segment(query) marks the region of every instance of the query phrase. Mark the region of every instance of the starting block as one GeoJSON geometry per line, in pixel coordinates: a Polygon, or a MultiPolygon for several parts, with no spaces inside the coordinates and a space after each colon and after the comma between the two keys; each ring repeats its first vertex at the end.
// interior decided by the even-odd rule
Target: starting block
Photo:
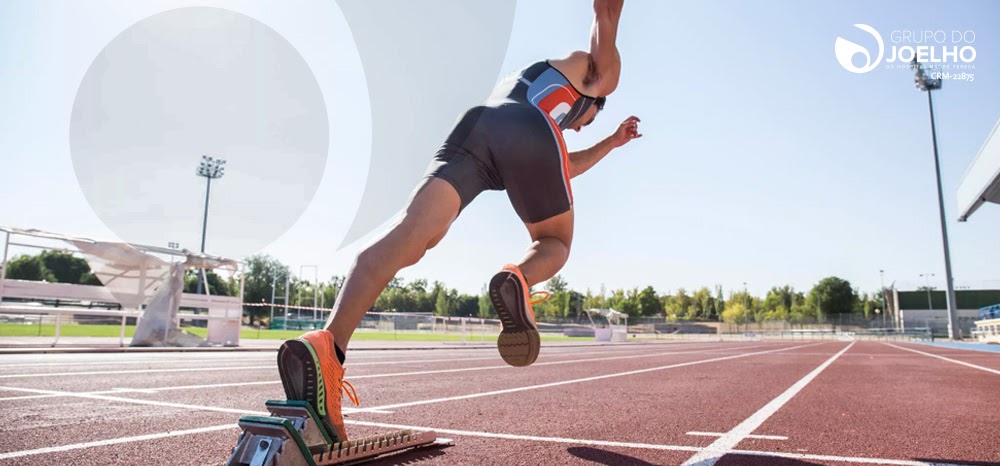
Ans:
{"type": "Polygon", "coordinates": [[[270,400],[265,404],[271,416],[245,416],[240,418],[239,425],[243,430],[226,466],[318,466],[356,464],[390,453],[409,449],[451,445],[453,440],[440,438],[432,431],[415,432],[407,430],[398,431],[383,435],[342,442],[336,442],[337,436],[326,430],[312,406],[304,401],[270,400]]]}

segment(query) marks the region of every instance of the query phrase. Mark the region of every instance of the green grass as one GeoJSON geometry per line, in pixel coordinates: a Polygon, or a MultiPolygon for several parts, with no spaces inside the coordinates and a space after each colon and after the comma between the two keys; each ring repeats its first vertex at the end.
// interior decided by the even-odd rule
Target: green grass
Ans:
{"type": "MultiPolygon", "coordinates": [[[[60,336],[101,337],[119,337],[121,330],[120,325],[63,324],[60,328],[60,336]]],[[[7,336],[28,337],[32,336],[55,337],[55,323],[30,324],[2,323],[0,326],[0,336],[7,336]]],[[[134,334],[135,326],[126,326],[126,336],[130,337],[134,334]]]]}
{"type": "MultiPolygon", "coordinates": [[[[449,333],[444,340],[440,334],[400,332],[394,333],[368,331],[362,330],[354,333],[352,339],[357,340],[384,341],[444,341],[455,342],[462,341],[461,334],[449,333]]],[[[120,333],[120,325],[63,324],[60,328],[60,336],[87,337],[118,337],[120,333]]],[[[8,336],[25,337],[36,336],[55,337],[55,325],[47,323],[39,324],[26,324],[0,323],[0,337],[8,336]]],[[[306,332],[303,330],[280,330],[241,328],[241,339],[267,339],[282,340],[295,338],[306,332]]],[[[593,337],[568,337],[561,335],[550,335],[541,334],[542,341],[591,341],[593,337]]],[[[466,337],[466,342],[496,342],[496,335],[486,335],[481,338],[478,333],[469,333],[466,337]]],[[[207,336],[207,329],[199,327],[187,327],[183,330],[202,337],[207,336]]],[[[126,326],[125,336],[130,337],[134,334],[135,326],[126,326]]]]}

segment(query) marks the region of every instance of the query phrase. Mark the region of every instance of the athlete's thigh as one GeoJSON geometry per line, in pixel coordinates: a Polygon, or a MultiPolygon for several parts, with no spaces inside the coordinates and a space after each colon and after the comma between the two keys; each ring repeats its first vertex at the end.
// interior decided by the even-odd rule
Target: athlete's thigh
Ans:
{"type": "Polygon", "coordinates": [[[525,105],[520,108],[512,106],[506,110],[502,124],[494,125],[499,128],[491,137],[491,147],[495,164],[512,205],[523,222],[527,224],[539,223],[568,211],[572,208],[572,195],[568,169],[568,159],[559,129],[555,127],[535,108],[525,105]]]}

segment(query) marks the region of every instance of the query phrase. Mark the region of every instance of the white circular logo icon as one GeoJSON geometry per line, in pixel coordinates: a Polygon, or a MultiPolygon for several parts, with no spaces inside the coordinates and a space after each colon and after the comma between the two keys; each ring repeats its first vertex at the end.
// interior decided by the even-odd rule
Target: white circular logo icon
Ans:
{"type": "Polygon", "coordinates": [[[875,39],[878,45],[878,54],[875,60],[873,61],[869,52],[866,48],[853,42],[849,41],[838,36],[835,43],[835,54],[838,61],[843,68],[853,73],[866,73],[874,69],[882,61],[884,50],[884,43],[879,33],[873,27],[863,24],[855,24],[854,26],[872,35],[875,39]],[[853,58],[858,54],[863,54],[865,58],[865,62],[864,66],[858,67],[854,65],[853,58]]]}

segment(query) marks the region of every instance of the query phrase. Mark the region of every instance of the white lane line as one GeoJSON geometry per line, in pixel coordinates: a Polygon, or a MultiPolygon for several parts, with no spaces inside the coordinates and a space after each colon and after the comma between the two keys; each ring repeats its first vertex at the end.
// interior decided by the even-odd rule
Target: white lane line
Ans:
{"type": "Polygon", "coordinates": [[[603,375],[521,387],[447,397],[386,405],[370,408],[363,408],[359,411],[366,411],[367,409],[390,410],[406,407],[446,402],[519,392],[593,381],[627,376],[689,366],[778,352],[818,345],[823,343],[812,344],[790,347],[758,352],[746,353],[736,355],[678,363],[650,368],[607,374],[603,375]]]}
{"type": "MultiPolygon", "coordinates": [[[[124,398],[95,393],[85,393],[0,386],[0,390],[16,391],[41,395],[64,396],[107,401],[114,401],[165,407],[211,411],[241,414],[268,415],[266,412],[239,409],[221,408],[199,405],[195,405],[134,398],[124,398]]],[[[749,353],[733,356],[696,361],[692,363],[683,363],[657,368],[600,376],[596,378],[580,379],[526,387],[521,387],[493,392],[480,393],[445,399],[427,400],[401,404],[407,406],[434,403],[459,399],[472,398],[510,392],[535,389],[566,384],[645,372],[702,363],[768,353],[817,345],[813,344],[754,353],[749,353]]],[[[384,407],[358,408],[343,407],[343,412],[347,414],[359,412],[374,413],[392,413],[392,407],[384,407]]],[[[684,354],[697,353],[697,351],[691,351],[677,354],[684,354]]],[[[267,382],[254,382],[261,385],[267,382]]],[[[215,384],[231,386],[233,384],[215,384]]],[[[276,381],[270,383],[280,383],[276,381]]]]}
{"type": "Polygon", "coordinates": [[[1000,375],[1000,370],[991,369],[986,367],[980,366],[962,361],[949,358],[939,355],[908,348],[887,343],[883,343],[889,346],[899,349],[916,353],[931,357],[937,358],[942,360],[976,369],[995,374],[1000,375]]]}
{"type": "MultiPolygon", "coordinates": [[[[211,371],[246,370],[272,369],[276,367],[276,362],[271,364],[262,366],[197,367],[193,368],[175,368],[153,369],[82,371],[69,372],[13,374],[0,375],[0,379],[91,375],[139,374],[154,373],[190,372],[211,371]]],[[[382,365],[394,365],[414,363],[460,362],[464,361],[495,360],[499,357],[493,356],[491,357],[478,357],[468,358],[462,357],[442,359],[414,359],[387,361],[377,361],[350,363],[346,364],[347,368],[359,366],[382,365]]],[[[604,351],[592,351],[578,353],[566,352],[544,355],[553,357],[576,356],[587,354],[608,354],[604,351]]],[[[626,350],[619,350],[614,352],[629,352],[642,351],[637,348],[630,348],[626,350]]],[[[191,363],[198,363],[202,361],[187,361],[191,363]]],[[[698,347],[705,347],[704,343],[698,347]]]]}
{"type": "MultiPolygon", "coordinates": [[[[88,395],[98,395],[128,393],[134,393],[155,394],[162,391],[197,389],[220,388],[280,384],[280,380],[274,381],[245,382],[178,386],[147,388],[138,388],[118,387],[108,390],[85,392],[72,392],[56,391],[50,394],[34,395],[25,395],[0,398],[0,401],[10,401],[69,396],[73,394],[88,395]]],[[[16,389],[0,386],[0,391],[16,389]]]]}
{"type": "MultiPolygon", "coordinates": [[[[275,356],[263,357],[241,353],[233,353],[228,357],[216,354],[202,355],[195,353],[182,355],[186,357],[168,359],[150,358],[148,354],[124,354],[108,355],[106,359],[82,359],[88,355],[81,354],[79,359],[65,359],[60,362],[24,362],[0,364],[0,368],[58,366],[107,365],[153,363],[248,362],[256,362],[275,361],[275,356]],[[144,359],[130,359],[130,357],[140,357],[144,359]]],[[[719,341],[700,341],[669,343],[665,341],[655,344],[639,344],[596,346],[592,345],[582,346],[543,346],[541,355],[545,356],[582,354],[581,349],[594,353],[602,353],[638,351],[662,348],[672,348],[714,345],[719,346],[719,341]]],[[[492,347],[446,350],[415,349],[367,351],[363,349],[348,352],[350,361],[390,359],[413,356],[417,354],[438,356],[453,355],[452,359],[468,356],[477,356],[488,352],[492,347]]],[[[32,355],[49,360],[62,355],[32,355]]],[[[14,355],[24,361],[26,355],[14,355]]],[[[747,342],[725,342],[732,344],[741,344],[747,342]]],[[[773,344],[781,342],[766,342],[773,344]]],[[[414,361],[421,360],[415,357],[414,361]]]]}
{"type": "MultiPolygon", "coordinates": [[[[653,353],[646,353],[635,355],[615,356],[600,358],[576,359],[564,361],[535,362],[531,367],[570,364],[588,362],[597,362],[675,355],[698,354],[715,353],[721,351],[711,350],[695,350],[693,351],[684,351],[653,353]]],[[[517,369],[512,366],[504,364],[505,365],[484,366],[464,368],[404,372],[380,374],[371,374],[355,376],[350,377],[351,380],[373,378],[379,378],[400,376],[424,375],[486,370],[509,369],[517,369]]],[[[739,348],[751,348],[745,346],[739,348]]]]}
{"type": "Polygon", "coordinates": [[[18,396],[6,397],[0,398],[0,401],[8,401],[25,400],[46,398],[50,398],[62,396],[63,395],[56,395],[48,394],[46,395],[32,395],[18,396]]]}
{"type": "Polygon", "coordinates": [[[856,344],[852,342],[790,387],[788,389],[710,445],[704,450],[693,456],[683,463],[683,466],[712,466],[728,451],[737,445],[755,430],[790,400],[838,358],[856,344]]]}
{"type": "MultiPolygon", "coordinates": [[[[597,446],[676,451],[697,452],[706,451],[709,447],[700,447],[676,445],[640,443],[557,437],[549,437],[460,430],[421,426],[415,426],[351,420],[344,420],[348,424],[398,430],[406,429],[420,431],[433,430],[437,433],[450,435],[501,439],[506,440],[521,440],[535,442],[574,444],[597,446]]],[[[961,466],[956,464],[877,458],[824,455],[746,450],[728,450],[724,453],[755,456],[809,460],[872,464],[884,464],[900,466],[961,466]]]]}
{"type": "MultiPolygon", "coordinates": [[[[179,403],[152,400],[137,398],[128,398],[88,393],[71,392],[13,387],[0,386],[0,390],[7,390],[50,395],[119,402],[189,410],[208,411],[235,414],[243,414],[267,416],[269,412],[232,408],[227,408],[179,403]]],[[[361,409],[357,408],[343,407],[341,412],[348,414],[359,412],[371,412],[385,414],[393,413],[391,411],[374,408],[361,409]]]]}
{"type": "Polygon", "coordinates": [[[12,368],[27,367],[32,368],[41,367],[64,366],[97,366],[108,365],[115,366],[124,365],[147,364],[197,363],[210,362],[231,363],[238,362],[249,362],[258,363],[268,361],[272,361],[276,358],[270,358],[262,359],[257,358],[253,359],[182,359],[160,360],[132,360],[96,362],[46,362],[24,363],[0,364],[0,368],[12,368]]]}
{"type": "Polygon", "coordinates": [[[0,375],[0,379],[30,378],[43,377],[77,376],[84,375],[112,375],[135,374],[167,373],[186,372],[223,371],[273,369],[275,364],[263,366],[240,366],[218,367],[183,368],[161,369],[152,369],[130,370],[108,371],[69,372],[53,373],[44,373],[16,374],[0,375]]]}
{"type": "MultiPolygon", "coordinates": [[[[281,380],[227,383],[179,386],[140,388],[129,388],[123,387],[110,390],[87,392],[58,392],[51,394],[5,397],[0,399],[0,401],[8,401],[69,396],[62,393],[74,393],[94,395],[100,395],[118,393],[125,391],[140,393],[153,393],[161,391],[197,389],[226,388],[262,385],[279,384],[281,380]]],[[[625,359],[683,354],[695,354],[724,352],[720,350],[695,350],[693,351],[683,351],[608,357],[604,358],[577,359],[536,363],[532,366],[539,366],[625,359]]],[[[504,369],[514,369],[510,365],[495,365],[453,369],[435,370],[353,376],[351,380],[370,378],[380,378],[400,376],[425,375],[469,371],[504,369]]],[[[739,347],[727,348],[726,351],[748,347],[739,347]]],[[[0,387],[0,392],[7,389],[4,387],[0,387]]],[[[495,357],[486,359],[497,359],[495,357]]]]}
{"type": "Polygon", "coordinates": [[[110,393],[115,393],[119,394],[126,393],[133,393],[152,394],[156,394],[156,390],[143,389],[135,388],[115,387],[108,391],[110,393]]]}
{"type": "Polygon", "coordinates": [[[905,466],[964,466],[960,464],[941,462],[928,462],[916,460],[905,460],[881,458],[863,457],[853,457],[830,455],[807,454],[799,453],[758,451],[750,450],[731,450],[726,453],[738,455],[758,456],[765,457],[820,461],[840,462],[870,464],[905,466]]]}
{"type": "MultiPolygon", "coordinates": [[[[192,367],[149,369],[120,370],[79,371],[48,373],[0,374],[0,379],[67,376],[82,375],[104,375],[158,373],[185,372],[243,370],[271,369],[276,367],[276,361],[267,365],[208,367],[192,367]]],[[[422,360],[417,359],[411,360],[383,361],[360,362],[346,365],[348,367],[358,366],[379,365],[404,364],[412,362],[454,362],[482,360],[495,358],[450,358],[448,359],[422,360]]],[[[205,362],[217,362],[215,361],[185,361],[189,364],[195,364],[205,362]]],[[[106,363],[111,366],[119,363],[106,363]]],[[[231,362],[245,362],[243,361],[227,361],[231,362]]],[[[148,364],[156,364],[148,362],[142,362],[148,364]]],[[[131,363],[126,361],[121,364],[131,363]]]]}
{"type": "MultiPolygon", "coordinates": [[[[508,440],[514,440],[549,443],[587,445],[594,446],[645,449],[667,451],[700,452],[706,449],[702,447],[598,440],[535,436],[435,428],[431,427],[402,425],[349,420],[345,420],[346,424],[399,430],[404,429],[424,431],[433,430],[440,434],[508,440]]],[[[154,440],[177,436],[198,434],[239,428],[237,424],[226,424],[199,428],[73,444],[5,453],[0,453],[0,460],[67,451],[132,442],[154,440]]],[[[960,466],[947,463],[934,463],[908,460],[820,455],[744,450],[731,450],[726,453],[755,456],[809,460],[872,464],[885,464],[899,466],[960,466]]]]}
{"type": "MultiPolygon", "coordinates": [[[[452,363],[457,362],[491,360],[494,361],[501,359],[495,352],[491,356],[485,357],[457,358],[435,359],[428,360],[424,359],[399,360],[395,361],[381,361],[354,363],[348,362],[345,366],[346,370],[357,366],[394,365],[416,363],[432,363],[447,362],[452,363]]],[[[585,352],[580,352],[542,353],[539,357],[557,357],[557,358],[599,354],[607,355],[613,353],[606,351],[589,351],[585,352]]],[[[639,353],[636,357],[660,355],[663,354],[674,354],[670,352],[655,353],[636,348],[632,348],[628,350],[621,350],[613,352],[614,354],[633,353],[639,353]]],[[[701,349],[712,348],[713,345],[703,345],[693,345],[687,349],[701,349]]]]}
{"type": "Polygon", "coordinates": [[[635,448],[662,450],[695,452],[700,451],[701,447],[673,445],[594,440],[590,440],[556,437],[549,437],[485,432],[435,428],[371,422],[350,420],[345,420],[345,424],[384,428],[398,430],[418,430],[422,431],[433,430],[439,434],[445,434],[511,440],[524,440],[538,442],[546,442],[591,445],[597,446],[635,448]]]}
{"type": "Polygon", "coordinates": [[[162,407],[185,409],[194,409],[234,414],[269,415],[266,411],[263,412],[259,411],[205,406],[185,404],[133,398],[127,398],[103,395],[84,393],[79,393],[51,390],[35,389],[3,386],[0,389],[30,393],[54,395],[97,400],[108,401],[124,402],[162,407]]]}
{"type": "MultiPolygon", "coordinates": [[[[788,437],[784,436],[764,435],[748,435],[747,438],[755,439],[774,440],[788,440],[788,437]]],[[[686,433],[686,435],[699,436],[718,437],[722,437],[726,433],[710,432],[691,431],[686,433]]]]}
{"type": "Polygon", "coordinates": [[[193,385],[143,388],[122,388],[122,390],[135,390],[136,392],[151,393],[157,393],[163,391],[198,389],[225,388],[248,386],[280,384],[280,380],[271,380],[267,381],[243,382],[208,384],[193,385]]]}
{"type": "Polygon", "coordinates": [[[238,427],[236,424],[227,424],[160,433],[135,436],[81,443],[54,447],[50,447],[6,453],[0,453],[0,460],[10,459],[42,454],[70,451],[74,450],[133,442],[146,441],[179,436],[204,433],[232,429],[238,427]]]}
{"type": "MultiPolygon", "coordinates": [[[[456,358],[449,358],[425,360],[426,359],[416,359],[389,361],[379,361],[355,363],[347,362],[345,368],[349,369],[358,366],[391,365],[396,365],[414,363],[464,362],[469,361],[496,360],[500,359],[496,352],[490,356],[486,357],[456,358]]],[[[609,354],[609,352],[601,351],[589,351],[587,352],[566,352],[551,354],[541,354],[540,357],[558,357],[577,356],[599,354],[609,354]]],[[[618,351],[615,353],[626,353],[641,352],[644,354],[652,354],[647,351],[643,351],[636,349],[629,351],[618,351]]]]}

